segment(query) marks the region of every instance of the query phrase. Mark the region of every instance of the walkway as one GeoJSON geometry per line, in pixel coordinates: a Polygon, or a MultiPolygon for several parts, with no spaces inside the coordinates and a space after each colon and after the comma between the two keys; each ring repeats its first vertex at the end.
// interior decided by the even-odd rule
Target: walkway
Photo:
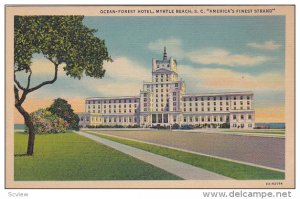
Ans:
{"type": "Polygon", "coordinates": [[[78,134],[100,143],[129,155],[145,162],[153,165],[166,171],[182,178],[186,180],[233,180],[230,178],[214,173],[194,166],[181,162],[168,158],[155,154],[139,149],[119,143],[93,135],[83,132],[75,132],[78,134]]]}

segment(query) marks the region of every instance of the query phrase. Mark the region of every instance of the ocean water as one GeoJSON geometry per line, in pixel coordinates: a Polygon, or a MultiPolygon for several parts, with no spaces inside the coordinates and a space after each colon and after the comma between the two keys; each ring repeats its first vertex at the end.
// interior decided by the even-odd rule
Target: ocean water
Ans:
{"type": "Polygon", "coordinates": [[[285,123],[255,123],[255,126],[258,127],[269,127],[271,129],[285,129],[285,123]]]}

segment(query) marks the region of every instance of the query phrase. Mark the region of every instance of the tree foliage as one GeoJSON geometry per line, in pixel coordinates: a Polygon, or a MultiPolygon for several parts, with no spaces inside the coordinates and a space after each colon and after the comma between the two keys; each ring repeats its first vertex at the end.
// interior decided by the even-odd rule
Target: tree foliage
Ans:
{"type": "Polygon", "coordinates": [[[74,130],[79,130],[79,119],[78,115],[74,113],[74,111],[69,103],[65,100],[61,98],[56,98],[53,103],[48,109],[52,114],[54,114],[63,119],[69,123],[69,129],[74,130]]]}

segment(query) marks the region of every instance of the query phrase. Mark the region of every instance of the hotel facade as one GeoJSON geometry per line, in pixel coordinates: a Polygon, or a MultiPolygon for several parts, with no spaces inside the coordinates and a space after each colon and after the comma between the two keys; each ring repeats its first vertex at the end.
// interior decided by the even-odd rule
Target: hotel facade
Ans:
{"type": "Polygon", "coordinates": [[[80,125],[84,127],[89,126],[107,125],[112,126],[116,125],[148,127],[163,126],[169,127],[175,125],[179,126],[190,125],[201,128],[218,128],[222,127],[231,128],[251,129],[254,128],[255,115],[252,92],[234,92],[212,93],[187,94],[185,82],[179,78],[177,71],[177,61],[171,57],[167,57],[166,47],[164,49],[163,60],[152,59],[152,81],[144,82],[142,88],[138,96],[108,97],[92,97],[85,100],[85,113],[78,113],[80,120],[80,125]]]}

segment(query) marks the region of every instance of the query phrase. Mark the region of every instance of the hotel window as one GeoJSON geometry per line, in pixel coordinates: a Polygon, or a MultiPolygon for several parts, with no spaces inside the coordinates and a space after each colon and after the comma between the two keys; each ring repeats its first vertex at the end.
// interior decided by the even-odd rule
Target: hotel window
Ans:
{"type": "Polygon", "coordinates": [[[222,116],[221,115],[219,119],[221,123],[223,120],[222,116]]]}
{"type": "Polygon", "coordinates": [[[198,106],[198,103],[196,101],[195,106],[198,106]]]}
{"type": "Polygon", "coordinates": [[[126,108],[126,104],[124,104],[124,108],[126,108]]]}
{"type": "Polygon", "coordinates": [[[98,113],[100,113],[100,110],[98,110],[98,113]]]}
{"type": "Polygon", "coordinates": [[[205,98],[201,97],[201,101],[205,100],[203,99],[205,98]]]}
{"type": "Polygon", "coordinates": [[[163,78],[161,78],[161,82],[163,82],[163,78]]]}
{"type": "Polygon", "coordinates": [[[93,105],[93,108],[95,108],[95,105],[93,105]]]}
{"type": "Polygon", "coordinates": [[[147,108],[144,108],[144,111],[147,111],[147,108]]]}
{"type": "Polygon", "coordinates": [[[127,118],[125,116],[124,118],[124,122],[127,122],[127,118]]]}
{"type": "Polygon", "coordinates": [[[129,109],[130,114],[131,113],[131,109],[129,109]]]}
{"type": "Polygon", "coordinates": [[[156,99],[156,102],[158,102],[158,99],[156,99]]]}
{"type": "Polygon", "coordinates": [[[240,107],[241,110],[243,110],[243,107],[240,107]]]}
{"type": "Polygon", "coordinates": [[[176,102],[173,102],[173,106],[176,106],[176,102]]]}
{"type": "Polygon", "coordinates": [[[121,122],[121,116],[119,119],[119,122],[121,122]]]}
{"type": "Polygon", "coordinates": [[[247,109],[250,110],[250,107],[248,105],[247,109]]]}
{"type": "Polygon", "coordinates": [[[221,100],[224,98],[220,97],[220,101],[221,100]]]}
{"type": "Polygon", "coordinates": [[[124,109],[124,113],[126,113],[126,109],[124,109]]]}
{"type": "Polygon", "coordinates": [[[247,100],[250,100],[250,96],[247,96],[247,100]]]}
{"type": "Polygon", "coordinates": [[[209,102],[210,98],[210,97],[208,97],[207,99],[209,102]]]}
{"type": "MultiPolygon", "coordinates": [[[[119,108],[121,108],[121,105],[119,105],[119,108]]],[[[105,108],[105,107],[104,106],[104,108],[105,108]]]]}
{"type": "Polygon", "coordinates": [[[118,112],[121,113],[121,109],[120,108],[118,112]]]}
{"type": "Polygon", "coordinates": [[[198,101],[198,98],[196,96],[195,101],[198,101]]]}
{"type": "Polygon", "coordinates": [[[116,113],[116,110],[114,108],[114,113],[116,113]]]}
{"type": "Polygon", "coordinates": [[[243,101],[240,101],[240,105],[243,105],[243,101]]]}
{"type": "Polygon", "coordinates": [[[235,95],[233,99],[236,100],[236,96],[235,95]]]}
{"type": "Polygon", "coordinates": [[[234,105],[236,105],[236,102],[234,102],[234,105]]]}
{"type": "Polygon", "coordinates": [[[245,119],[244,118],[244,115],[241,115],[241,120],[245,119]]]}
{"type": "Polygon", "coordinates": [[[191,117],[189,117],[189,121],[192,122],[193,120],[193,118],[191,117]]]}
{"type": "Polygon", "coordinates": [[[248,119],[252,119],[252,116],[250,115],[248,115],[248,119]]]}
{"type": "Polygon", "coordinates": [[[186,103],[184,103],[184,107],[186,107],[186,103]]]}
{"type": "Polygon", "coordinates": [[[214,105],[216,105],[216,102],[214,102],[214,105]]]}
{"type": "Polygon", "coordinates": [[[176,101],[176,97],[173,97],[173,101],[176,101]]]}
{"type": "Polygon", "coordinates": [[[136,108],[137,106],[135,103],[134,107],[136,108]]]}
{"type": "Polygon", "coordinates": [[[155,81],[158,82],[158,81],[157,77],[155,81]]]}
{"type": "Polygon", "coordinates": [[[222,107],[220,107],[220,111],[223,111],[222,107]]]}
{"type": "Polygon", "coordinates": [[[214,107],[214,111],[216,111],[216,107],[214,107]]]}
{"type": "Polygon", "coordinates": [[[198,122],[198,117],[195,117],[195,121],[198,122]]]}
{"type": "Polygon", "coordinates": [[[161,93],[162,92],[165,90],[161,89],[161,93]]]}
{"type": "Polygon", "coordinates": [[[243,100],[243,96],[240,96],[240,100],[243,100]]]}
{"type": "Polygon", "coordinates": [[[173,96],[176,96],[176,92],[173,92],[173,96]]]}
{"type": "Polygon", "coordinates": [[[106,113],[106,110],[104,110],[104,113],[106,113]]]}
{"type": "Polygon", "coordinates": [[[176,117],[174,117],[173,120],[173,122],[176,122],[176,117]]]}
{"type": "Polygon", "coordinates": [[[214,122],[218,121],[217,120],[216,116],[214,116],[214,122]]]}
{"type": "Polygon", "coordinates": [[[229,98],[230,97],[226,96],[226,100],[229,100],[229,98]]]}
{"type": "Polygon", "coordinates": [[[100,109],[100,105],[98,105],[98,109],[100,109]]]}
{"type": "Polygon", "coordinates": [[[229,102],[226,102],[227,107],[229,104],[229,102]]]}
{"type": "Polygon", "coordinates": [[[111,110],[109,108],[109,113],[111,113],[111,110]]]}
{"type": "Polygon", "coordinates": [[[95,113],[95,110],[93,110],[93,113],[95,113]]]}
{"type": "Polygon", "coordinates": [[[250,101],[247,101],[247,105],[250,105],[250,101]]]}
{"type": "Polygon", "coordinates": [[[234,110],[236,110],[236,107],[234,107],[234,110]]]}
{"type": "Polygon", "coordinates": [[[186,117],[184,117],[184,122],[186,122],[186,117]]]}
{"type": "Polygon", "coordinates": [[[109,122],[111,122],[111,118],[109,118],[109,122]]]}
{"type": "Polygon", "coordinates": [[[163,84],[161,84],[161,87],[163,87],[163,84]]]}
{"type": "Polygon", "coordinates": [[[201,111],[204,111],[204,108],[201,108],[201,111]]]}
{"type": "Polygon", "coordinates": [[[207,108],[207,111],[210,111],[210,108],[207,108]]]}
{"type": "Polygon", "coordinates": [[[129,122],[132,122],[132,120],[133,119],[129,118],[129,122]]]}
{"type": "Polygon", "coordinates": [[[208,116],[207,121],[210,122],[210,117],[209,118],[208,116]]]}
{"type": "Polygon", "coordinates": [[[114,118],[114,122],[116,122],[116,118],[114,118]]]}
{"type": "Polygon", "coordinates": [[[189,103],[190,106],[192,106],[192,103],[189,103]]]}
{"type": "Polygon", "coordinates": [[[156,97],[158,97],[158,94],[156,94],[156,97]]]}
{"type": "Polygon", "coordinates": [[[210,104],[210,102],[207,102],[208,107],[210,104]]]}
{"type": "Polygon", "coordinates": [[[184,111],[186,111],[186,108],[184,108],[184,111]]]}
{"type": "Polygon", "coordinates": [[[214,102],[216,99],[216,97],[214,97],[214,102]]]}
{"type": "Polygon", "coordinates": [[[147,100],[147,98],[144,98],[144,102],[148,101],[147,100]]]}
{"type": "Polygon", "coordinates": [[[220,104],[221,105],[223,105],[221,101],[220,104]]]}
{"type": "Polygon", "coordinates": [[[173,107],[173,111],[176,111],[176,107],[173,107]]]}
{"type": "Polygon", "coordinates": [[[248,124],[248,127],[252,127],[252,124],[248,124]]]}
{"type": "Polygon", "coordinates": [[[175,87],[178,87],[178,83],[175,83],[175,87]]]}
{"type": "Polygon", "coordinates": [[[204,102],[202,102],[201,105],[204,106],[204,102]]]}
{"type": "Polygon", "coordinates": [[[203,118],[202,116],[201,121],[204,122],[204,117],[203,118]]]}
{"type": "Polygon", "coordinates": [[[236,120],[236,115],[233,115],[233,120],[236,120]]]}
{"type": "Polygon", "coordinates": [[[192,112],[192,108],[188,109],[191,111],[189,112],[192,112]]]}
{"type": "Polygon", "coordinates": [[[198,108],[195,108],[195,111],[198,111],[198,108]]]}

